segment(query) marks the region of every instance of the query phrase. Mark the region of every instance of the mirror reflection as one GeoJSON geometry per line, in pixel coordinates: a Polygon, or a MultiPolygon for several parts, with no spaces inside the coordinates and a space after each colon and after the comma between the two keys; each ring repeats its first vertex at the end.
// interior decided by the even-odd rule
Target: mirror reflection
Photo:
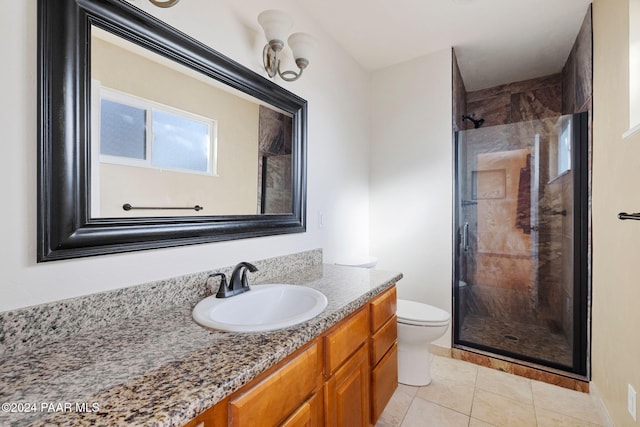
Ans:
{"type": "Polygon", "coordinates": [[[167,216],[284,214],[292,212],[292,116],[183,66],[96,27],[91,28],[91,218],[167,216]]]}

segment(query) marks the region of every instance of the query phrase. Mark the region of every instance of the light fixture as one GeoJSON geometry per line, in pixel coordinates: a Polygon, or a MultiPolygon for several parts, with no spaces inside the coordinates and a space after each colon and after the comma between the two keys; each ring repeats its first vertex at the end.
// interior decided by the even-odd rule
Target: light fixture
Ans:
{"type": "Polygon", "coordinates": [[[276,10],[268,10],[259,14],[258,21],[264,31],[267,41],[268,41],[263,50],[263,63],[269,77],[273,78],[274,76],[279,75],[284,81],[295,81],[301,76],[303,71],[309,64],[309,57],[316,44],[315,40],[310,35],[303,33],[297,33],[291,34],[288,38],[288,44],[292,51],[295,62],[300,71],[296,72],[291,70],[281,71],[279,55],[285,45],[284,41],[293,25],[292,19],[283,12],[276,10]]]}
{"type": "Polygon", "coordinates": [[[157,0],[148,0],[154,5],[163,8],[168,8],[173,6],[179,2],[179,0],[167,0],[163,1],[157,0]]]}

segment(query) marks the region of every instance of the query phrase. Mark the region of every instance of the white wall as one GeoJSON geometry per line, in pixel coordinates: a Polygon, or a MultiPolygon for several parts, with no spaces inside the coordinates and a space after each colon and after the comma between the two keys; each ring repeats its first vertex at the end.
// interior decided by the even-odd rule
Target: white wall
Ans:
{"type": "Polygon", "coordinates": [[[635,422],[627,410],[628,384],[640,393],[640,334],[638,330],[640,323],[640,288],[639,284],[640,266],[638,262],[640,234],[640,221],[621,221],[616,217],[619,212],[640,212],[638,185],[638,160],[640,156],[640,133],[622,139],[622,135],[629,127],[629,107],[628,40],[629,4],[627,0],[595,0],[593,5],[594,60],[593,162],[592,207],[593,228],[592,297],[592,380],[599,392],[615,425],[621,427],[640,426],[640,416],[635,422]]]}
{"type": "Polygon", "coordinates": [[[159,9],[142,0],[133,0],[134,3],[255,71],[259,73],[264,38],[256,21],[259,12],[267,8],[278,8],[286,11],[297,21],[293,30],[309,32],[318,40],[318,50],[303,78],[297,82],[280,84],[308,100],[309,122],[308,171],[308,232],[301,234],[269,237],[36,264],[37,158],[37,107],[36,0],[3,2],[0,30],[5,62],[0,69],[3,95],[0,99],[0,123],[2,131],[0,182],[0,198],[2,205],[0,216],[0,311],[118,288],[234,264],[239,261],[264,258],[321,247],[325,250],[325,261],[332,261],[346,252],[368,252],[368,108],[369,102],[368,75],[291,0],[275,0],[266,4],[258,0],[189,0],[169,9],[159,9]],[[317,215],[321,210],[326,218],[326,226],[319,229],[317,215]]]}
{"type": "Polygon", "coordinates": [[[629,123],[630,130],[635,128],[636,132],[640,130],[640,0],[629,0],[629,40],[628,44],[629,54],[629,123]]]}
{"type": "MultiPolygon", "coordinates": [[[[379,268],[400,271],[405,275],[398,285],[398,297],[424,302],[451,312],[452,242],[452,127],[451,123],[452,95],[451,50],[448,49],[375,72],[372,77],[372,126],[370,212],[371,236],[371,253],[379,257],[379,268]]],[[[436,343],[450,347],[450,331],[436,343]]]]}

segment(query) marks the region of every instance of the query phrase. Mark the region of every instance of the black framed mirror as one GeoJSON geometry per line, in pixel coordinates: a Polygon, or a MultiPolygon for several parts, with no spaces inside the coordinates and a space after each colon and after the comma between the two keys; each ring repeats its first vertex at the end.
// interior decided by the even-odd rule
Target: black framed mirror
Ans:
{"type": "MultiPolygon", "coordinates": [[[[306,139],[307,102],[301,98],[181,32],[122,0],[38,0],[39,103],[38,204],[38,262],[280,234],[304,232],[306,228],[306,139]],[[195,200],[197,210],[181,215],[175,213],[176,206],[164,206],[161,213],[156,213],[153,202],[118,199],[118,210],[97,209],[109,192],[96,184],[105,180],[100,168],[106,155],[101,147],[106,146],[104,132],[97,132],[96,111],[106,111],[103,98],[96,97],[98,86],[108,84],[101,81],[97,84],[96,34],[134,46],[163,62],[186,70],[198,80],[211,82],[219,90],[234,92],[234,96],[251,101],[250,109],[268,113],[268,118],[283,117],[287,131],[278,133],[280,144],[260,141],[251,149],[258,161],[250,167],[237,167],[253,177],[250,203],[254,207],[220,211],[209,209],[214,202],[204,203],[204,209],[195,200]],[[279,171],[286,183],[284,199],[279,197],[280,208],[269,208],[265,198],[270,189],[264,184],[268,168],[281,163],[270,147],[275,145],[287,165],[279,171]],[[142,207],[136,214],[125,206],[142,207]],[[96,135],[100,135],[100,146],[96,148],[96,135]]],[[[230,126],[215,117],[213,129],[220,133],[211,141],[231,147],[238,142],[225,135],[266,133],[241,123],[229,131],[230,126]]],[[[226,161],[220,161],[221,153],[218,157],[219,170],[204,172],[208,180],[221,179],[226,161]]],[[[127,178],[112,185],[117,189],[123,189],[142,179],[127,178]]],[[[185,171],[168,171],[163,166],[150,173],[177,176],[185,171]]],[[[231,177],[229,193],[247,193],[234,187],[239,178],[231,177]]],[[[113,90],[113,83],[109,83],[108,93],[121,93],[123,89],[113,90]]],[[[190,184],[204,193],[201,184],[190,184]]],[[[114,74],[110,69],[101,75],[110,76],[114,74]]],[[[172,85],[160,84],[157,90],[172,85]]],[[[229,108],[221,107],[221,116],[229,108]]],[[[106,116],[101,113],[102,127],[106,116]]]]}

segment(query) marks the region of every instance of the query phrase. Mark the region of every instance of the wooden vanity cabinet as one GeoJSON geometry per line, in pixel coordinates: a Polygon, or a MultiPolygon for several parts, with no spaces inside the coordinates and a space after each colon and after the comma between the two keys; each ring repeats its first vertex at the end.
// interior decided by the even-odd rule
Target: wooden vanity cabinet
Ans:
{"type": "Polygon", "coordinates": [[[370,372],[368,360],[368,346],[365,342],[355,354],[346,361],[325,383],[325,417],[327,426],[335,426],[364,427],[369,425],[369,376],[370,372]]]}
{"type": "Polygon", "coordinates": [[[322,390],[323,380],[323,361],[322,340],[315,339],[232,394],[205,411],[183,427],[262,427],[283,426],[294,427],[298,426],[319,427],[324,426],[324,398],[322,390]]]}
{"type": "Polygon", "coordinates": [[[281,427],[319,427],[324,426],[324,397],[322,392],[319,391],[310,398],[298,408],[298,410],[291,415],[285,422],[281,424],[281,427]]]}
{"type": "Polygon", "coordinates": [[[397,386],[397,363],[396,290],[393,286],[306,345],[185,425],[185,427],[259,427],[274,426],[297,427],[344,426],[353,427],[374,425],[397,386]]]}
{"type": "Polygon", "coordinates": [[[369,327],[369,313],[366,305],[333,328],[324,336],[325,350],[325,417],[327,426],[335,426],[364,427],[369,425],[369,407],[370,403],[369,386],[369,378],[370,372],[368,351],[369,327]]]}
{"type": "Polygon", "coordinates": [[[259,383],[229,400],[229,426],[234,427],[248,426],[255,427],[265,427],[279,425],[292,414],[293,419],[289,419],[293,425],[306,416],[310,417],[315,405],[305,401],[319,389],[322,383],[322,353],[320,349],[320,343],[316,340],[313,344],[259,383]]]}
{"type": "Polygon", "coordinates": [[[392,287],[371,301],[369,305],[371,313],[370,317],[371,337],[370,341],[371,385],[371,424],[375,424],[384,409],[391,398],[398,385],[398,373],[397,366],[398,362],[397,345],[397,319],[396,315],[397,301],[396,288],[392,287]]]}

